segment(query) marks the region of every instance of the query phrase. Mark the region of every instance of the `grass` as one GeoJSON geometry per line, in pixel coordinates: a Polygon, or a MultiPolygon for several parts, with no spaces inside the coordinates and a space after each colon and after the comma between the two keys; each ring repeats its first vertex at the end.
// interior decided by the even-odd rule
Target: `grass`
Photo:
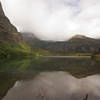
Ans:
{"type": "Polygon", "coordinates": [[[0,58],[7,58],[17,56],[27,56],[34,55],[36,54],[32,51],[30,46],[29,46],[25,43],[20,43],[12,42],[4,41],[0,41],[0,58]]]}
{"type": "Polygon", "coordinates": [[[67,53],[63,54],[55,54],[58,56],[91,56],[93,54],[89,53],[67,53]]]}
{"type": "Polygon", "coordinates": [[[47,50],[42,49],[38,48],[34,48],[33,51],[35,51],[37,57],[38,56],[52,56],[54,55],[47,50]]]}

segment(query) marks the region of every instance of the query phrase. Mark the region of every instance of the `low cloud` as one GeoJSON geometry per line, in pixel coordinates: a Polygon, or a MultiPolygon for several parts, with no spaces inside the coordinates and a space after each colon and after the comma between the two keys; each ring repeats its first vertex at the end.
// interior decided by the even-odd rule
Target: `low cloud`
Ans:
{"type": "Polygon", "coordinates": [[[80,34],[95,38],[96,38],[100,37],[100,11],[99,13],[100,5],[100,0],[1,0],[3,5],[4,10],[6,14],[14,25],[18,28],[19,31],[24,32],[29,32],[33,33],[38,37],[44,40],[55,40],[62,41],[67,39],[76,34],[80,34]]]}

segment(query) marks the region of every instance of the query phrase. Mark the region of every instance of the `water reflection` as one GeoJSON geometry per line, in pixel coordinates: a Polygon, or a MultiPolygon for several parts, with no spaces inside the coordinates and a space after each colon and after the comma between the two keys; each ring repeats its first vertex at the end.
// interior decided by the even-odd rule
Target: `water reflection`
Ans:
{"type": "Polygon", "coordinates": [[[35,77],[36,78],[32,78],[29,80],[23,80],[17,81],[13,87],[9,90],[7,94],[4,98],[3,100],[83,100],[83,97],[84,99],[86,95],[88,96],[88,100],[100,100],[100,75],[95,75],[84,78],[78,79],[74,77],[66,72],[58,71],[60,72],[42,72],[35,77]]]}
{"type": "Polygon", "coordinates": [[[11,73],[9,72],[21,73],[19,72],[23,73],[21,72],[26,73],[37,73],[37,74],[41,72],[58,71],[64,71],[68,72],[72,75],[79,78],[85,77],[90,75],[99,74],[100,74],[100,62],[94,61],[88,58],[83,59],[85,58],[35,58],[33,59],[18,59],[8,60],[0,61],[0,72],[11,73]]]}
{"type": "Polygon", "coordinates": [[[94,61],[89,58],[35,58],[33,59],[12,59],[0,61],[0,100],[4,99],[2,100],[82,100],[88,98],[88,100],[100,100],[99,93],[99,75],[96,74],[100,74],[100,62],[94,61]],[[82,79],[77,79],[80,78],[82,79]]]}

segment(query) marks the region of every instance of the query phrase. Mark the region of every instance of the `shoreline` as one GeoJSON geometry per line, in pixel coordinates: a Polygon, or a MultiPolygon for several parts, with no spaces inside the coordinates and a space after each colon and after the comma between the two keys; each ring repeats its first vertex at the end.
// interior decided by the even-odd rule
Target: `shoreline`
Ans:
{"type": "Polygon", "coordinates": [[[91,58],[91,56],[38,56],[36,57],[48,58],[91,58]]]}

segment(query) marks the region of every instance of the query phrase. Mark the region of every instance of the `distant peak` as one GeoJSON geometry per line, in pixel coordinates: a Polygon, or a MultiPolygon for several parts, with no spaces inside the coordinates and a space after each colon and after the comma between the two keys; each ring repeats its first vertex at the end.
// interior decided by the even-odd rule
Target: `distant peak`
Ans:
{"type": "Polygon", "coordinates": [[[77,34],[78,35],[76,35],[71,38],[78,38],[82,39],[87,38],[86,36],[77,34]]]}

